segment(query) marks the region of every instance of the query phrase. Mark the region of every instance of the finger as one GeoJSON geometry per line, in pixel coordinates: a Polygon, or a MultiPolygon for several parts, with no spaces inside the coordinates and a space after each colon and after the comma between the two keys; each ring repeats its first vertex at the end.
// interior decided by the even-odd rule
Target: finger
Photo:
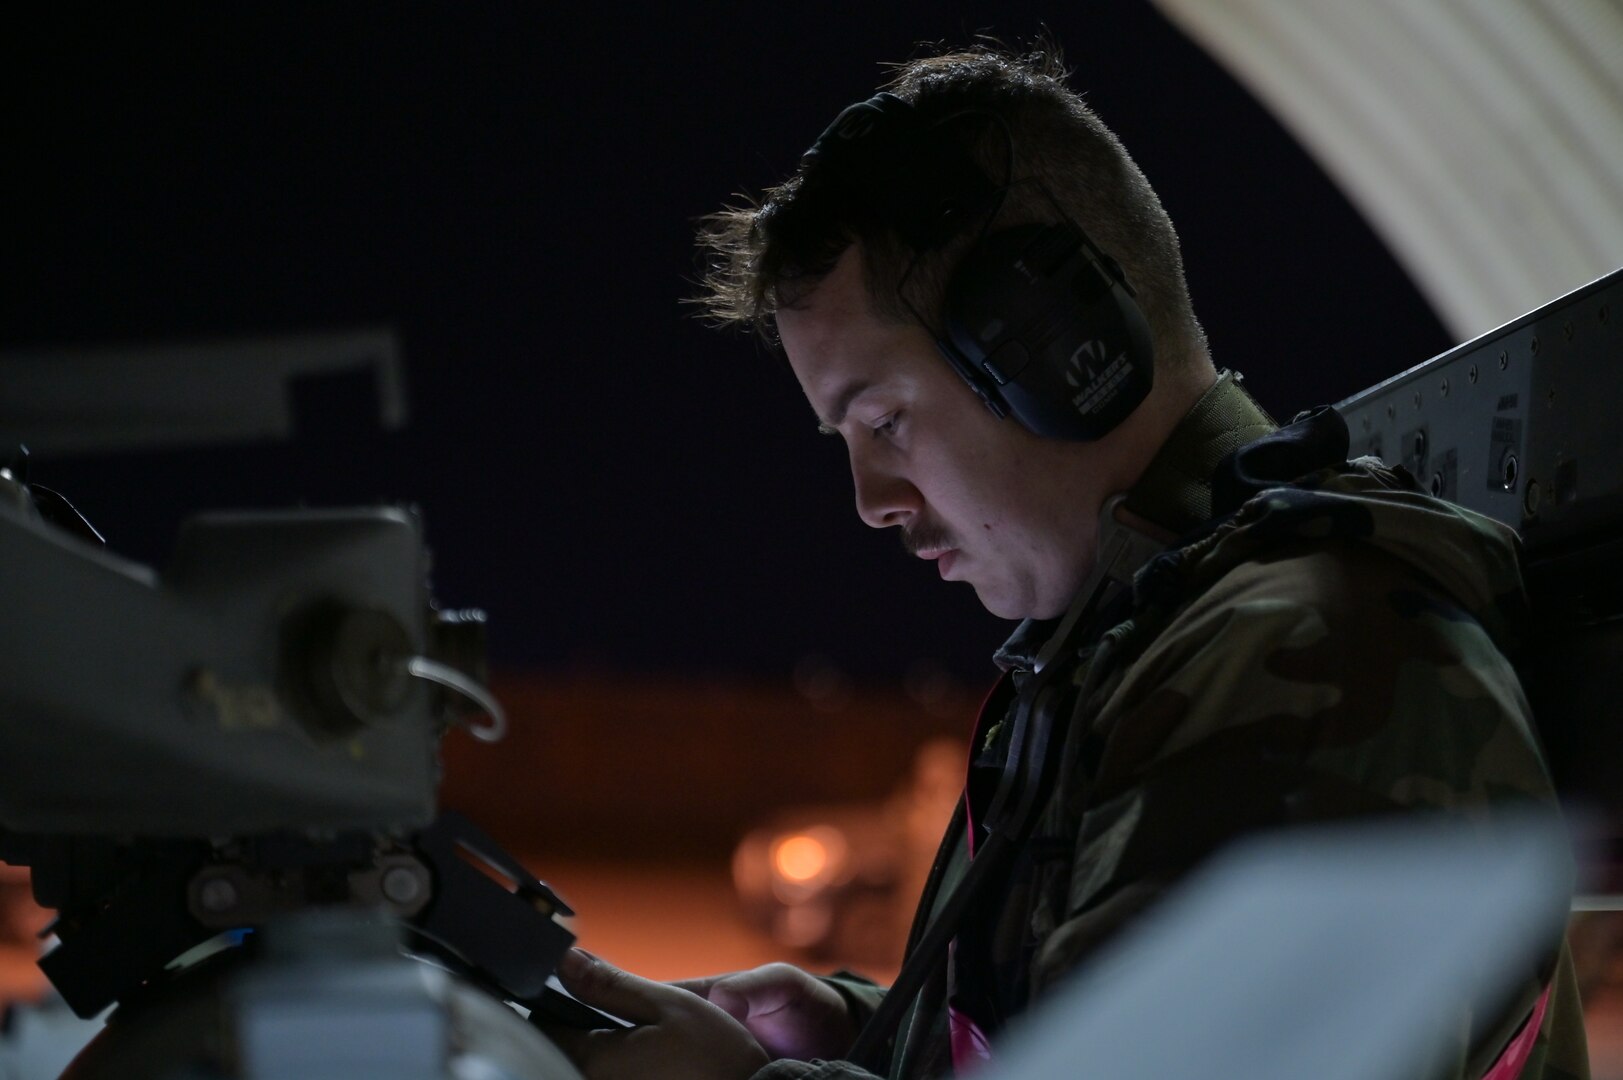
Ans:
{"type": "Polygon", "coordinates": [[[727,977],[725,974],[671,981],[667,985],[672,986],[702,997],[707,997],[710,988],[719,980],[727,977]]]}
{"type": "Polygon", "coordinates": [[[741,973],[732,973],[677,981],[668,984],[704,999],[720,1008],[735,1019],[741,1021],[748,1019],[751,1009],[747,993],[739,993],[729,988],[741,973]]]}
{"type": "Polygon", "coordinates": [[[583,1002],[638,1025],[654,1024],[660,1021],[673,1006],[690,998],[686,991],[628,973],[579,949],[571,949],[560,962],[556,973],[570,993],[583,1002]]]}
{"type": "Polygon", "coordinates": [[[717,982],[710,986],[707,992],[701,995],[705,1000],[738,1021],[742,1022],[748,1020],[752,1011],[751,1000],[746,996],[730,991],[724,982],[717,982]]]}
{"type": "Polygon", "coordinates": [[[788,964],[771,964],[714,979],[707,995],[708,1000],[740,1019],[774,1012],[806,996],[805,983],[811,981],[809,976],[788,964]]]}

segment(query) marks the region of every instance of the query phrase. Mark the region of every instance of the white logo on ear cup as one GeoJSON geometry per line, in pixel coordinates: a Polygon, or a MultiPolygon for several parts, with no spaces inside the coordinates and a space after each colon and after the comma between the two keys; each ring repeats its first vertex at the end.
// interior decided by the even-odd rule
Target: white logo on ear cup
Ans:
{"type": "Polygon", "coordinates": [[[1129,373],[1125,349],[1113,360],[1107,362],[1103,341],[1093,339],[1078,347],[1071,355],[1065,377],[1068,384],[1078,392],[1072,398],[1072,405],[1083,415],[1091,414],[1111,399],[1129,373]]]}
{"type": "Polygon", "coordinates": [[[1091,384],[1098,378],[1095,365],[1104,360],[1104,351],[1101,343],[1096,338],[1086,342],[1077,348],[1069,359],[1069,369],[1066,373],[1066,380],[1074,388],[1082,388],[1091,384]],[[1078,380],[1079,373],[1085,373],[1085,380],[1078,380]]]}

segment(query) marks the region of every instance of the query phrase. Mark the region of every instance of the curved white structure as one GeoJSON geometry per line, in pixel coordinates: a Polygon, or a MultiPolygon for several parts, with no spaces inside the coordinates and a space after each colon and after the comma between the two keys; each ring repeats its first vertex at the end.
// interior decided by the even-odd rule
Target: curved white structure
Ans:
{"type": "Polygon", "coordinates": [[[1394,251],[1455,337],[1464,341],[1623,265],[1623,6],[1612,0],[1154,0],[1164,14],[1216,57],[1276,115],[1331,175],[1394,251]]]}

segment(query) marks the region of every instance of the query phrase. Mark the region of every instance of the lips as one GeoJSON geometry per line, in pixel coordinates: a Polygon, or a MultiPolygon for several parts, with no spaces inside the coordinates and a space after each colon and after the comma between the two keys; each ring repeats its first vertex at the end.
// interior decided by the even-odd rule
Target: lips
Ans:
{"type": "Polygon", "coordinates": [[[917,551],[918,558],[937,562],[938,572],[943,579],[947,578],[950,571],[958,556],[956,549],[935,549],[917,551]]]}

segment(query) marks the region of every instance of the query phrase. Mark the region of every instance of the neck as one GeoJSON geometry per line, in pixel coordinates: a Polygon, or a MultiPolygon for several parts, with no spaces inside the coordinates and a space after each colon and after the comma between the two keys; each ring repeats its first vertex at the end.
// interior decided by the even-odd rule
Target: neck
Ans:
{"type": "Polygon", "coordinates": [[[1188,531],[1208,520],[1212,512],[1210,479],[1219,462],[1234,450],[1275,429],[1277,425],[1242,387],[1237,372],[1212,373],[1197,390],[1178,399],[1181,409],[1164,426],[1152,452],[1145,456],[1142,470],[1123,487],[1128,490],[1126,509],[1175,536],[1188,531]]]}

